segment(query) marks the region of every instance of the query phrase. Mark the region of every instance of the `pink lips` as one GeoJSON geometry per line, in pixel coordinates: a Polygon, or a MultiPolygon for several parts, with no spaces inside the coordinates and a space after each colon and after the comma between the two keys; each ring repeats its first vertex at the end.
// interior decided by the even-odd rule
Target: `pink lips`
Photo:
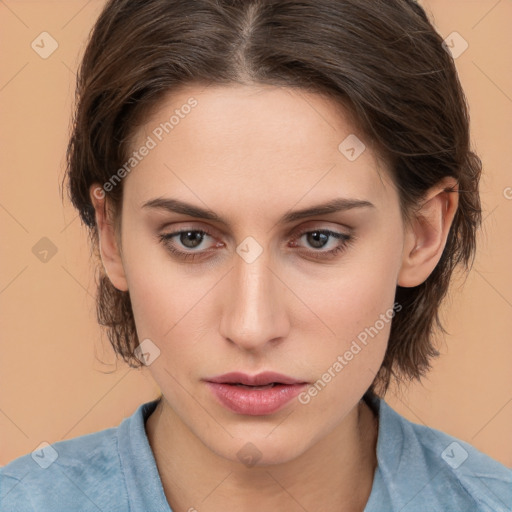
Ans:
{"type": "Polygon", "coordinates": [[[235,413],[250,415],[266,415],[277,411],[299,394],[308,383],[274,372],[265,372],[252,376],[238,372],[233,372],[205,380],[209,388],[220,403],[235,413]]]}

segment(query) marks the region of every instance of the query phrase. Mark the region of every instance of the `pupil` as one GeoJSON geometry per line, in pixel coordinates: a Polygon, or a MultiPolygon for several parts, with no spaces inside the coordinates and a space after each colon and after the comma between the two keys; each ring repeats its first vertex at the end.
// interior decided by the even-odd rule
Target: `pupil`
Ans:
{"type": "Polygon", "coordinates": [[[180,235],[180,241],[185,247],[192,248],[196,247],[201,243],[203,238],[203,234],[199,232],[195,231],[190,231],[184,232],[180,235]]]}

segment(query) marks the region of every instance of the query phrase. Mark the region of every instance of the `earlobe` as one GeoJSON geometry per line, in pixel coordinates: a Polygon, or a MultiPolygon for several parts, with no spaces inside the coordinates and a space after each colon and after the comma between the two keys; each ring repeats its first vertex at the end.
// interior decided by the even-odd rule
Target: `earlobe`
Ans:
{"type": "Polygon", "coordinates": [[[121,255],[120,247],[119,247],[114,225],[112,221],[109,217],[105,194],[98,184],[93,184],[89,189],[90,198],[95,210],[95,217],[99,240],[99,250],[105,272],[115,288],[121,291],[127,291],[128,287],[121,255]]]}
{"type": "Polygon", "coordinates": [[[411,225],[406,228],[404,246],[402,257],[402,265],[398,276],[397,285],[404,287],[413,287],[422,284],[433,271],[441,258],[458,205],[458,185],[455,178],[447,177],[429,191],[426,196],[411,225]]]}

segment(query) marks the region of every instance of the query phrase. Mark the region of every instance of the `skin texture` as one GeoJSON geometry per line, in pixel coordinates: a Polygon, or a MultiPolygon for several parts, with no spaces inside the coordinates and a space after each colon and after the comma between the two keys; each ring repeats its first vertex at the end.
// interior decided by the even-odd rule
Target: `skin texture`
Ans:
{"type": "Polygon", "coordinates": [[[165,396],[161,406],[149,417],[146,427],[169,504],[175,511],[276,510],[362,511],[370,494],[376,462],[375,449],[378,421],[361,399],[383,361],[391,325],[390,321],[307,405],[295,399],[278,412],[264,416],[238,415],[219,405],[202,380],[234,370],[253,375],[270,369],[314,384],[366,327],[374,326],[380,315],[393,308],[396,285],[416,286],[427,278],[440,259],[457,205],[457,194],[442,191],[456,182],[450,178],[428,192],[417,222],[407,227],[401,219],[398,194],[384,166],[340,106],[317,94],[256,84],[252,86],[189,86],[169,96],[135,134],[132,147],[139,148],[159,125],[192,97],[199,102],[125,178],[120,231],[105,213],[103,200],[93,192],[99,184],[91,186],[104,268],[116,288],[130,291],[139,340],[150,339],[161,352],[148,369],[165,396]],[[341,197],[371,201],[374,206],[310,217],[285,224],[278,220],[283,214],[341,197]],[[141,206],[150,199],[170,197],[212,210],[226,220],[226,224],[141,206]],[[178,235],[167,243],[182,251],[203,253],[194,260],[179,260],[157,237],[177,230],[211,230],[197,246],[178,235]],[[324,240],[325,246],[301,230],[312,231],[320,229],[353,235],[352,242],[332,258],[321,254],[342,244],[335,237],[324,240]],[[355,161],[349,161],[337,148],[350,133],[365,142],[366,149],[355,161]],[[253,237],[263,252],[249,264],[235,250],[248,237],[253,237]],[[236,455],[250,441],[260,451],[260,460],[249,468],[236,455]]]}

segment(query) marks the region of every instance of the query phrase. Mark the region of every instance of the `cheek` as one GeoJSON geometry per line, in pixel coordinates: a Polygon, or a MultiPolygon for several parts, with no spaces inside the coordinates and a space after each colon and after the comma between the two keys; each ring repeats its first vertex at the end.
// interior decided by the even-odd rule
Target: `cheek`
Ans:
{"type": "Polygon", "coordinates": [[[200,297],[199,292],[194,290],[190,283],[185,279],[169,265],[150,265],[148,260],[136,267],[132,266],[127,276],[131,302],[139,338],[150,338],[159,343],[170,336],[180,323],[187,323],[189,314],[194,304],[200,297]]]}
{"type": "Polygon", "coordinates": [[[321,330],[326,335],[318,342],[320,329],[317,331],[314,344],[309,337],[310,346],[305,348],[304,354],[312,373],[316,376],[316,381],[299,396],[299,403],[304,406],[304,427],[314,429],[315,425],[314,411],[323,411],[326,428],[333,428],[355,405],[372,383],[382,363],[386,352],[392,321],[400,308],[394,308],[395,284],[393,279],[383,278],[375,269],[370,272],[352,273],[349,279],[340,277],[338,283],[333,283],[329,296],[309,297],[316,304],[323,323],[329,327],[321,330]]]}
{"type": "Polygon", "coordinates": [[[346,343],[367,327],[372,325],[393,305],[400,262],[400,251],[393,246],[388,250],[376,251],[368,245],[365,249],[349,255],[337,268],[324,269],[321,274],[306,278],[298,272],[289,280],[294,283],[294,292],[303,299],[311,314],[304,315],[298,322],[303,322],[301,328],[307,331],[313,327],[318,331],[320,329],[334,345],[346,343]]]}
{"type": "Polygon", "coordinates": [[[165,368],[174,375],[180,373],[190,373],[192,369],[204,367],[205,348],[212,349],[207,346],[208,334],[212,337],[213,324],[205,325],[205,319],[212,310],[215,293],[214,286],[219,277],[213,271],[200,273],[191,270],[192,264],[179,265],[168,256],[163,248],[155,241],[142,244],[140,240],[125,244],[126,261],[125,269],[136,328],[139,340],[150,339],[160,350],[158,363],[149,367],[155,378],[160,372],[165,379],[170,377],[163,372],[165,368]]]}
{"type": "Polygon", "coordinates": [[[295,319],[298,332],[307,332],[309,341],[314,338],[314,352],[309,348],[309,359],[315,374],[324,376],[320,380],[331,383],[330,390],[324,396],[341,392],[345,394],[348,390],[361,391],[370,385],[382,362],[387,346],[392,320],[400,308],[394,306],[397,276],[400,263],[400,240],[389,239],[387,249],[380,244],[381,251],[368,247],[358,252],[357,257],[346,259],[343,266],[320,277],[315,281],[297,279],[297,295],[304,297],[309,309],[304,315],[295,319]]]}

